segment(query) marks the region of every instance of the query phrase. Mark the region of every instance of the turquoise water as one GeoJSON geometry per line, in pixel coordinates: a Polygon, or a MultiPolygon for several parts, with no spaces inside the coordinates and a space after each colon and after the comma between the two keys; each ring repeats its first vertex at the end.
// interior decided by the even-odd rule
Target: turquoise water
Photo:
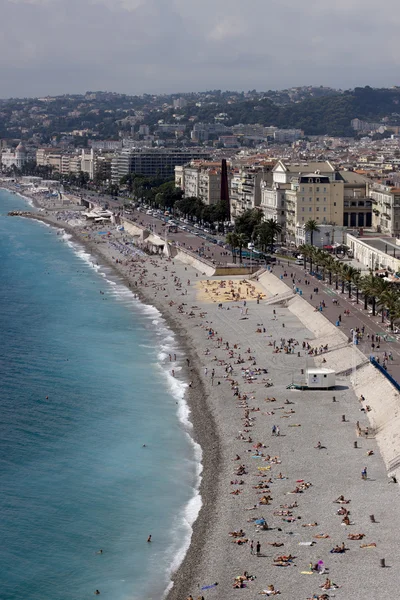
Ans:
{"type": "Polygon", "coordinates": [[[172,334],[155,309],[141,305],[107,268],[95,266],[88,255],[56,230],[34,221],[6,216],[7,211],[27,207],[19,197],[0,190],[0,517],[1,521],[0,570],[0,597],[4,600],[77,600],[91,597],[98,588],[103,599],[118,600],[161,598],[168,584],[170,568],[177,565],[185,552],[200,500],[194,491],[199,479],[199,449],[191,442],[186,406],[183,400],[184,384],[169,376],[165,357],[172,348],[181,357],[172,334]],[[154,539],[150,545],[146,541],[150,532],[154,539]]]}

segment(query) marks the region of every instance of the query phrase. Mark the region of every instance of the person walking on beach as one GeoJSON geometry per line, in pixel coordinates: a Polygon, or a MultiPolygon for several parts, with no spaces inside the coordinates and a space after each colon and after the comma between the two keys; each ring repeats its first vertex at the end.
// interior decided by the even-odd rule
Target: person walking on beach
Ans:
{"type": "Polygon", "coordinates": [[[253,540],[251,540],[250,545],[250,552],[252,556],[254,553],[254,544],[253,540]]]}
{"type": "Polygon", "coordinates": [[[257,541],[256,548],[256,553],[258,557],[260,555],[261,545],[259,541],[257,541]]]}
{"type": "Polygon", "coordinates": [[[363,480],[367,480],[367,467],[364,467],[364,468],[361,473],[361,476],[363,480]]]}

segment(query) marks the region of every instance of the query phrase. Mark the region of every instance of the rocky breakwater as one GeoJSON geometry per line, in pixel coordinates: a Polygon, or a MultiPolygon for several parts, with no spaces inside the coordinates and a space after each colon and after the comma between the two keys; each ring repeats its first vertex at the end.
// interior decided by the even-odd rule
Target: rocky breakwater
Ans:
{"type": "Polygon", "coordinates": [[[18,216],[27,217],[31,217],[33,216],[31,212],[27,211],[9,211],[8,214],[8,216],[18,216]]]}

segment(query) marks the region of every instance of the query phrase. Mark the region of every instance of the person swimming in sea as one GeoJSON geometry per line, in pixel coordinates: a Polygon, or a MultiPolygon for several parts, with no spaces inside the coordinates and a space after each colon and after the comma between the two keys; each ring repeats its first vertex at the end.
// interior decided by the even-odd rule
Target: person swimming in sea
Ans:
{"type": "Polygon", "coordinates": [[[152,537],[151,533],[148,537],[147,542],[149,543],[153,540],[151,539],[152,537]]]}

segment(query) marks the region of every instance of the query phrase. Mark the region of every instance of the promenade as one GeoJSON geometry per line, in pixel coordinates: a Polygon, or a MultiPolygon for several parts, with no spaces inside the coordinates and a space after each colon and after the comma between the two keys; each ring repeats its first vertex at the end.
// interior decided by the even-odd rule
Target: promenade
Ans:
{"type": "Polygon", "coordinates": [[[281,259],[280,264],[276,264],[273,268],[273,272],[279,277],[286,272],[289,276],[282,279],[291,289],[291,274],[295,274],[296,287],[302,290],[302,297],[314,307],[319,306],[320,302],[324,301],[326,306],[322,309],[322,313],[335,327],[340,314],[341,318],[340,330],[351,339],[351,329],[364,328],[364,335],[358,346],[359,350],[368,358],[372,355],[379,358],[382,365],[384,353],[392,353],[393,360],[387,360],[387,371],[394,379],[400,383],[400,336],[391,332],[387,322],[383,323],[380,312],[373,318],[371,305],[368,305],[368,309],[364,311],[364,301],[361,296],[357,305],[355,289],[352,293],[352,297],[350,300],[347,289],[342,295],[340,282],[338,291],[335,287],[334,277],[331,285],[315,276],[310,276],[308,271],[290,261],[289,266],[287,261],[281,259]],[[379,349],[376,342],[372,342],[372,337],[377,335],[381,337],[379,349]],[[304,285],[305,278],[310,281],[310,285],[304,285]],[[351,311],[349,315],[345,315],[345,310],[351,311]],[[318,288],[318,293],[314,293],[314,288],[318,288]],[[387,334],[387,342],[382,338],[387,334]],[[373,343],[376,348],[371,348],[373,343]]]}

